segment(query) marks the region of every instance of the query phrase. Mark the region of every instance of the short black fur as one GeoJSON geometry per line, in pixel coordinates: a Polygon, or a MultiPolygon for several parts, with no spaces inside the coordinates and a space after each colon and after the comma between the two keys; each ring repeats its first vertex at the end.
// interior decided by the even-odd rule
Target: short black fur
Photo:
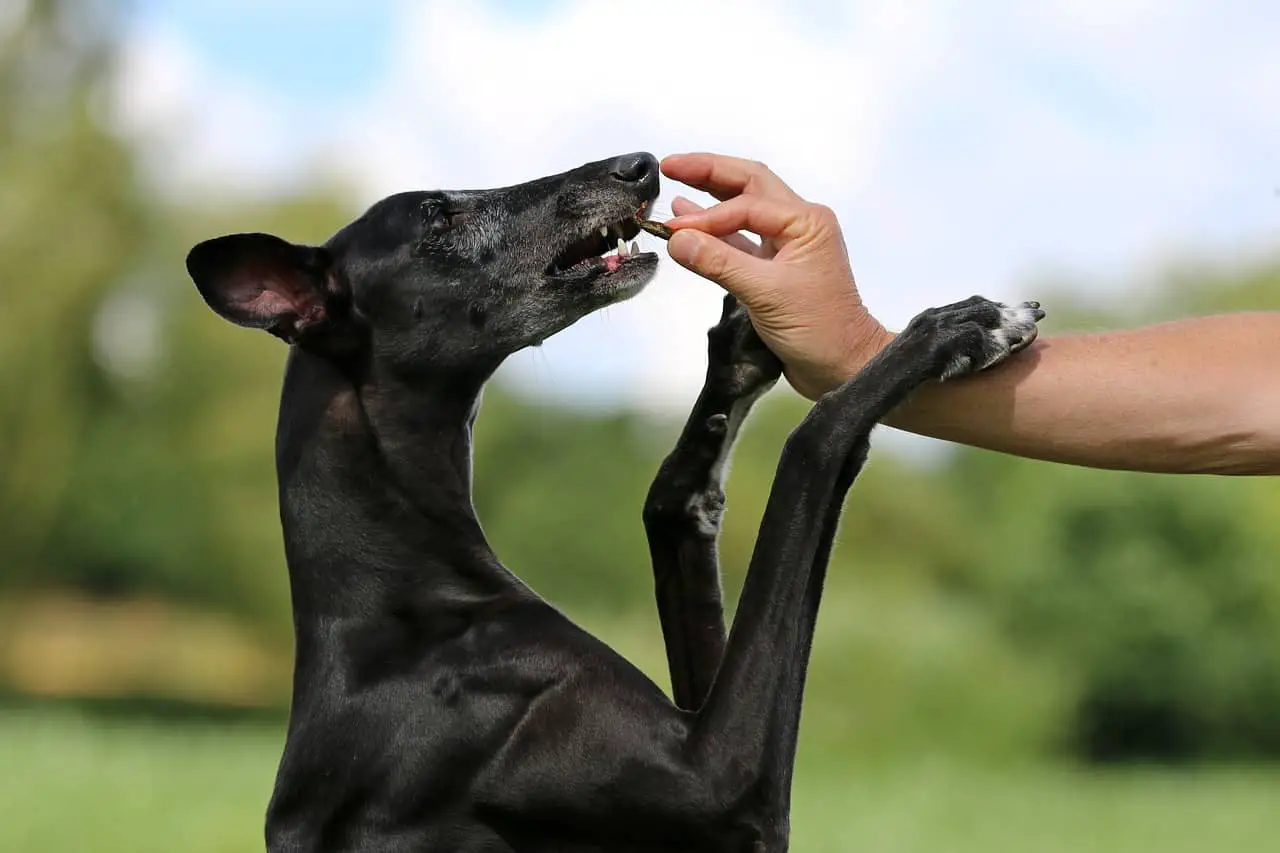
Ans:
{"type": "Polygon", "coordinates": [[[271,853],[323,851],[783,851],[788,845],[790,789],[806,667],[826,566],[844,496],[863,463],[874,425],[918,385],[984,368],[1031,342],[1041,313],[1033,303],[1011,309],[979,298],[923,313],[855,378],[820,401],[786,441],[731,633],[725,633],[715,541],[724,500],[722,472],[750,404],[779,379],[780,367],[731,296],[710,336],[707,378],[681,437],[656,477],[643,511],[675,701],[635,667],[538,597],[501,564],[487,543],[471,501],[471,432],[483,385],[504,358],[567,327],[591,311],[636,295],[652,277],[658,258],[646,253],[615,263],[583,256],[583,251],[635,236],[632,216],[659,193],[655,158],[635,153],[521,185],[488,191],[404,193],[388,197],[318,247],[299,246],[268,235],[229,235],[195,246],[187,270],[211,308],[233,323],[270,332],[291,344],[277,427],[279,501],[295,616],[296,658],[289,731],[267,815],[266,840],[271,853]],[[588,245],[604,226],[608,239],[588,245]]]}

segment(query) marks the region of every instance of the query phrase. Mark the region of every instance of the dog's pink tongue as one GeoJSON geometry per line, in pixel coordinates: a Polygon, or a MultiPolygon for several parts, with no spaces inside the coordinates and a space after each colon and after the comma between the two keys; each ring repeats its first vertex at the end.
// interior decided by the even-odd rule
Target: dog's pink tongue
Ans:
{"type": "Polygon", "coordinates": [[[604,264],[607,271],[611,273],[617,270],[622,265],[622,260],[620,256],[616,255],[608,255],[603,258],[604,264]]]}

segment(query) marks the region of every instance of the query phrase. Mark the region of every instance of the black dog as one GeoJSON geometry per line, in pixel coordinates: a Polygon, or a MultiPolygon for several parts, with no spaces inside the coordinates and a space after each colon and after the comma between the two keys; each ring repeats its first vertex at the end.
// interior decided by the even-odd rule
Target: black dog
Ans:
{"type": "Polygon", "coordinates": [[[720,478],[733,438],[753,400],[777,380],[781,369],[731,297],[710,336],[707,380],[680,439],[657,475],[644,509],[675,704],[642,672],[552,608],[501,565],[487,544],[471,500],[471,431],[482,386],[506,356],[560,331],[590,312],[638,293],[657,269],[655,254],[606,253],[638,233],[633,216],[658,196],[655,158],[637,153],[497,191],[400,193],[383,200],[318,248],[259,234],[229,235],[198,244],[188,256],[187,269],[212,310],[236,324],[266,330],[291,344],[277,431],[279,496],[295,618],[296,665],[288,736],[267,818],[267,847],[281,851],[780,851],[788,845],[790,791],[805,673],[827,562],[844,496],[865,459],[872,427],[918,385],[992,366],[1035,338],[1038,305],[1010,308],[979,298],[923,313],[854,379],[818,403],[786,442],[730,636],[725,636],[715,542],[723,500],[720,478]]]}

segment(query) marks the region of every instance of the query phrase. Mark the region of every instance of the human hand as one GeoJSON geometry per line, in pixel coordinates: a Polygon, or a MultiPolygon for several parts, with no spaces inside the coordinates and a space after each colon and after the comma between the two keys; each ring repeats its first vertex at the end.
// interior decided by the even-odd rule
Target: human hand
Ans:
{"type": "Polygon", "coordinates": [[[805,201],[763,164],[721,155],[699,153],[668,156],[660,166],[667,177],[711,194],[722,203],[705,209],[681,197],[673,205],[674,218],[666,223],[673,231],[667,250],[673,260],[734,294],[747,309],[757,333],[784,364],[784,373],[794,390],[813,400],[842,383],[893,337],[864,307],[856,286],[837,218],[829,208],[805,201]],[[758,245],[739,233],[744,230],[761,237],[758,245]]]}

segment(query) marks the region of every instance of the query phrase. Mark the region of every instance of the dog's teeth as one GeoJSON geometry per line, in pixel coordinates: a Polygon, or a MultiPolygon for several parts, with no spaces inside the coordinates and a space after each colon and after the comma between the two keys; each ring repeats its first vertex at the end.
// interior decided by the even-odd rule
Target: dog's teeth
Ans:
{"type": "Polygon", "coordinates": [[[608,226],[600,226],[600,234],[602,238],[607,238],[609,235],[609,231],[608,226]]]}
{"type": "Polygon", "coordinates": [[[627,243],[620,236],[617,241],[617,251],[619,256],[624,257],[628,255],[627,243]]]}
{"type": "Polygon", "coordinates": [[[630,245],[630,254],[634,255],[639,253],[638,242],[634,240],[630,245]]]}

